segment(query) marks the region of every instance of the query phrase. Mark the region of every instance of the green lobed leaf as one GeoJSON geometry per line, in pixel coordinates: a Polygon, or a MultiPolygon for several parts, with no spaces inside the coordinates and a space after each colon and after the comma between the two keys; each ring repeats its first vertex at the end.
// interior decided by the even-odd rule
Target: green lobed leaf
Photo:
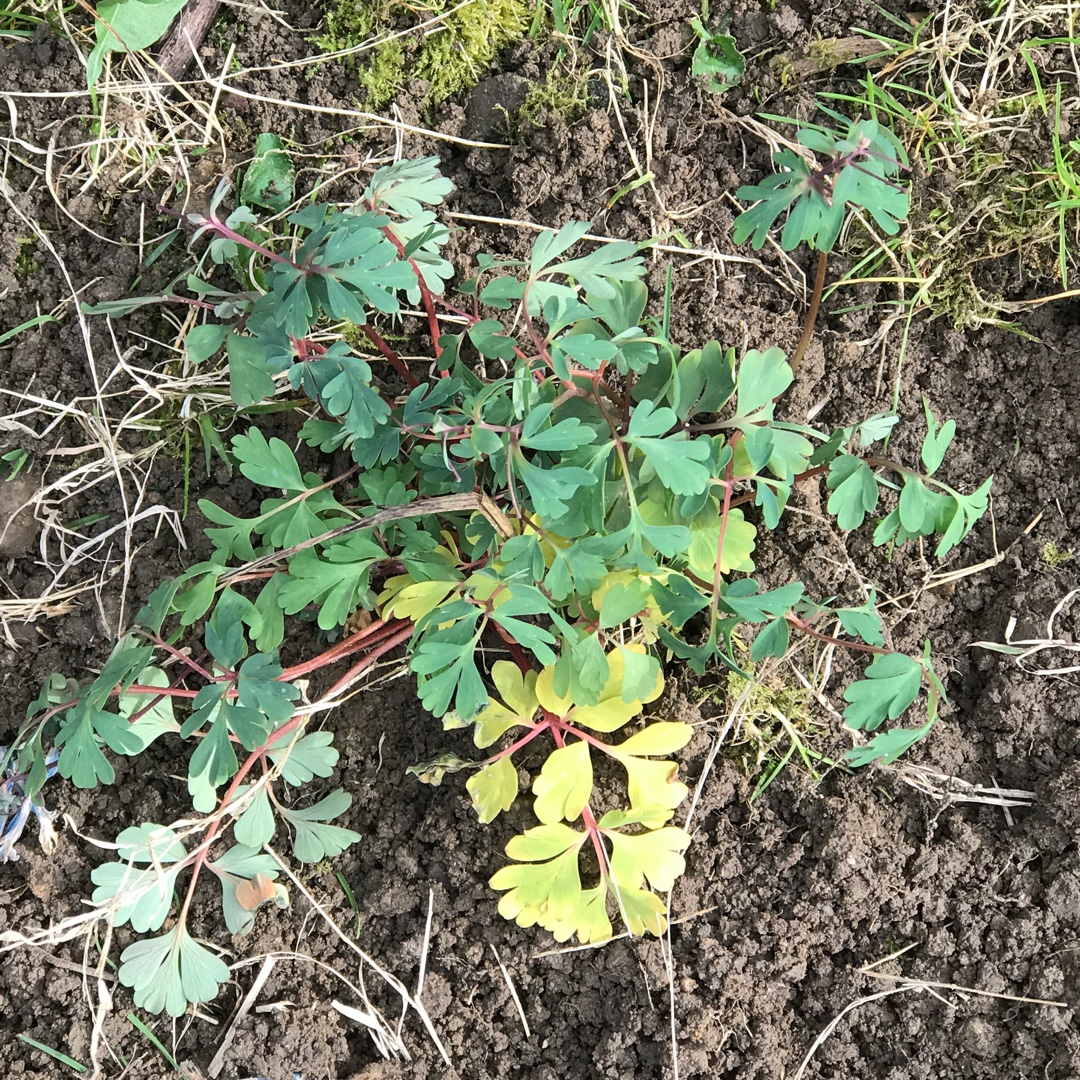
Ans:
{"type": "Polygon", "coordinates": [[[108,905],[115,925],[121,926],[128,922],[134,931],[141,933],[157,931],[163,925],[173,907],[177,880],[184,865],[156,866],[137,868],[129,863],[109,862],[95,867],[90,874],[95,887],[91,897],[94,904],[108,905]]]}
{"type": "Polygon", "coordinates": [[[293,849],[295,857],[301,862],[311,864],[342,853],[347,847],[361,839],[360,834],[343,827],[327,824],[332,819],[341,815],[351,806],[352,797],[340,788],[306,809],[294,810],[279,807],[278,812],[294,829],[293,849]]]}
{"type": "Polygon", "coordinates": [[[276,830],[274,817],[270,802],[268,789],[264,786],[257,791],[236,821],[234,827],[234,836],[238,843],[248,848],[258,850],[272,839],[276,830]]]}
{"type": "Polygon", "coordinates": [[[261,206],[275,213],[282,213],[292,202],[294,193],[295,169],[280,137],[273,133],[260,133],[256,138],[254,157],[245,171],[240,190],[240,199],[243,204],[261,206]]]}
{"type": "Polygon", "coordinates": [[[876,593],[872,590],[865,604],[857,608],[836,608],[833,613],[837,616],[845,633],[859,638],[867,644],[874,646],[884,646],[884,638],[882,620],[876,609],[876,593]]]}
{"type": "Polygon", "coordinates": [[[326,778],[330,776],[339,759],[339,752],[333,746],[333,733],[329,731],[315,731],[303,735],[294,741],[294,733],[281,736],[269,744],[268,755],[281,772],[282,778],[292,786],[301,786],[316,777],[326,778]]]}
{"type": "Polygon", "coordinates": [[[735,38],[730,35],[708,30],[697,17],[691,17],[690,24],[698,38],[698,44],[692,56],[691,75],[703,78],[707,89],[718,96],[738,84],[745,72],[745,62],[736,45],[735,38]]]}
{"type": "Polygon", "coordinates": [[[856,730],[874,730],[886,719],[896,719],[916,700],[922,684],[923,667],[917,660],[902,654],[891,653],[877,656],[866,670],[864,678],[850,685],[846,690],[844,696],[849,705],[844,711],[845,724],[856,730]]]}
{"type": "Polygon", "coordinates": [[[306,491],[308,486],[304,481],[292,450],[282,440],[275,438],[268,440],[257,427],[252,426],[246,433],[233,436],[231,443],[233,452],[239,463],[241,473],[256,485],[295,493],[306,491]]]}
{"type": "Polygon", "coordinates": [[[839,527],[846,531],[860,527],[863,523],[867,514],[873,512],[877,504],[879,493],[878,483],[870,466],[862,459],[849,455],[843,455],[832,460],[827,479],[827,486],[832,492],[827,504],[828,511],[836,517],[839,527]]]}
{"type": "Polygon", "coordinates": [[[712,457],[710,443],[704,439],[689,439],[684,432],[658,437],[679,423],[674,411],[666,407],[655,408],[653,402],[647,400],[640,402],[632,415],[625,440],[642,452],[666,488],[675,495],[693,495],[705,490],[711,478],[711,472],[705,463],[712,457]]]}
{"type": "Polygon", "coordinates": [[[118,974],[121,983],[133,990],[136,1005],[156,1014],[164,1011],[174,1017],[182,1016],[189,1005],[212,1000],[231,975],[228,965],[204,946],[192,939],[182,923],[161,937],[140,940],[124,949],[118,974]]]}
{"type": "Polygon", "coordinates": [[[210,813],[215,809],[217,801],[217,788],[231,778],[238,768],[238,762],[230,740],[227,722],[220,711],[192,755],[188,771],[188,788],[195,809],[202,813],[210,813]]]}
{"type": "Polygon", "coordinates": [[[763,353],[756,349],[747,351],[739,364],[737,374],[736,412],[738,417],[750,417],[764,410],[770,417],[773,401],[787,390],[793,380],[793,374],[783,351],[778,348],[770,348],[763,353]]]}
{"type": "Polygon", "coordinates": [[[256,910],[266,903],[273,902],[279,907],[287,907],[289,902],[288,891],[281,885],[273,884],[279,875],[278,865],[273,857],[238,843],[230,848],[217,859],[207,864],[207,868],[217,877],[222,890],[222,906],[227,928],[232,934],[245,935],[253,929],[256,910]]]}
{"type": "Polygon", "coordinates": [[[410,661],[410,667],[418,676],[418,689],[422,704],[436,716],[441,716],[452,706],[462,718],[472,718],[483,708],[488,699],[485,685],[476,664],[475,650],[480,638],[480,632],[473,633],[474,620],[479,614],[474,608],[470,619],[460,621],[450,628],[437,630],[438,638],[431,633],[424,635],[416,646],[410,661]]]}
{"type": "Polygon", "coordinates": [[[94,730],[93,715],[88,703],[84,701],[70,709],[60,724],[54,743],[61,748],[58,760],[58,770],[61,776],[71,780],[76,787],[86,789],[95,787],[100,783],[111,784],[115,778],[115,772],[99,747],[94,730]]]}
{"type": "Polygon", "coordinates": [[[849,749],[844,756],[844,762],[853,767],[861,767],[877,762],[886,765],[897,759],[928,734],[935,721],[931,720],[920,728],[894,728],[887,731],[877,733],[867,744],[849,749]]]}
{"type": "Polygon", "coordinates": [[[231,333],[226,339],[229,364],[230,394],[235,404],[240,408],[248,408],[274,395],[275,383],[267,368],[265,347],[258,338],[231,333]]]}

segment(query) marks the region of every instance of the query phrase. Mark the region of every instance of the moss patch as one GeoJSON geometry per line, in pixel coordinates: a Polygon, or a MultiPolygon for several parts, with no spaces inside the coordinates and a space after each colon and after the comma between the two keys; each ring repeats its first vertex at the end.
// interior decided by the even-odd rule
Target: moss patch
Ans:
{"type": "MultiPolygon", "coordinates": [[[[426,104],[436,104],[474,86],[488,71],[499,51],[527,34],[534,7],[525,0],[480,0],[452,13],[424,36],[406,34],[348,59],[366,93],[365,103],[371,108],[382,108],[396,95],[408,79],[421,79],[430,84],[426,104]]],[[[456,5],[450,0],[436,0],[425,6],[374,0],[330,0],[326,12],[324,33],[314,41],[327,52],[352,48],[429,21],[456,5]]]]}

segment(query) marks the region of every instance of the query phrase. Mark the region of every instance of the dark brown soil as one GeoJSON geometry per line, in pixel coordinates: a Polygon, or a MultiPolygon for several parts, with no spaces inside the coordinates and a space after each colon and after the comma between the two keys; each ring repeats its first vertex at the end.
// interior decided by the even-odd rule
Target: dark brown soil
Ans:
{"type": "MultiPolygon", "coordinates": [[[[367,1077],[661,1078],[678,1077],[793,1078],[816,1039],[848,1008],[804,1071],[807,1078],[1058,1080],[1080,1077],[1077,983],[1080,975],[1080,676],[1036,677],[971,642],[1001,639],[1015,614],[1019,639],[1042,632],[1051,609],[1078,581],[1075,559],[1053,569],[1039,556],[1044,543],[1080,549],[1075,523],[1080,504],[1080,303],[1049,304],[1020,319],[1032,341],[998,329],[962,330],[916,318],[901,369],[899,409],[911,424],[892,446],[898,457],[917,456],[923,395],[959,428],[947,479],[967,490],[994,472],[993,512],[949,560],[950,568],[987,564],[949,589],[922,590],[933,561],[913,549],[888,560],[863,537],[823,533],[821,521],[795,516],[780,540],[776,580],[798,572],[820,596],[853,587],[852,562],[897,601],[894,643],[915,651],[930,637],[952,702],[943,721],[907,759],[949,777],[1035,792],[1030,809],[935,801],[882,770],[812,779],[792,765],[751,805],[747,761],[725,750],[703,782],[686,873],[673,891],[670,969],[661,942],[620,940],[602,949],[546,955],[551,939],[501,920],[488,881],[518,820],[478,827],[459,776],[429,788],[404,775],[407,766],[468,745],[423,713],[406,678],[356,697],[332,719],[342,759],[335,779],[355,796],[347,821],[365,840],[302,880],[335,920],[351,932],[354,916],[335,873],[351,884],[360,914],[359,946],[412,987],[418,974],[430,895],[434,917],[423,999],[454,1065],[448,1069],[414,1017],[405,1026],[411,1062],[383,1063],[366,1032],[329,1007],[349,994],[323,967],[281,959],[258,999],[288,1007],[247,1017],[226,1057],[221,1077],[367,1077]],[[881,975],[936,984],[920,991],[857,970],[905,948],[881,975]],[[532,1031],[527,1037],[498,961],[505,963],[532,1031]],[[1018,997],[1066,1002],[1063,1008],[1017,1001],[1018,997]]],[[[730,253],[733,189],[764,174],[768,151],[731,121],[762,107],[740,88],[717,101],[690,81],[687,21],[699,8],[683,0],[666,5],[639,49],[661,58],[658,67],[635,61],[635,105],[623,111],[629,137],[641,147],[641,77],[649,78],[654,181],[607,205],[632,165],[614,115],[598,107],[569,128],[555,117],[512,150],[468,149],[406,134],[404,155],[439,154],[457,187],[450,210],[554,224],[589,219],[600,233],[636,239],[680,227],[692,241],[730,253]]],[[[19,862],[0,866],[0,931],[47,925],[78,912],[100,854],[84,836],[111,838],[126,825],[182,812],[184,790],[167,747],[136,766],[121,761],[115,787],[84,793],[52,780],[45,799],[70,819],[51,857],[28,836],[19,862]]],[[[88,1063],[91,1023],[79,942],[4,954],[0,977],[0,1070],[9,1077],[56,1077],[69,1070],[14,1037],[22,1033],[88,1063]]],[[[121,296],[138,270],[138,220],[162,194],[105,178],[86,193],[62,191],[69,213],[120,243],[106,246],[59,214],[45,184],[13,153],[5,173],[17,206],[45,228],[84,300],[121,296]]],[[[674,328],[682,342],[795,347],[803,305],[754,266],[675,258],[674,328]]],[[[119,605],[114,576],[57,617],[9,621],[9,644],[0,643],[0,744],[8,738],[49,672],[85,679],[107,655],[119,605]]],[[[888,307],[823,317],[789,409],[794,417],[824,399],[823,421],[845,422],[890,407],[901,327],[888,335],[879,387],[879,350],[867,346],[888,307]]],[[[0,386],[62,401],[94,395],[85,342],[70,309],[64,322],[21,335],[0,349],[0,386]]],[[[887,31],[878,9],[860,2],[813,8],[781,3],[735,10],[731,30],[749,58],[859,26],[887,31]]],[[[8,289],[0,331],[50,309],[70,295],[56,262],[6,205],[0,207],[0,291],[8,289]]],[[[258,131],[278,131],[323,154],[389,146],[384,136],[349,148],[331,141],[350,121],[225,95],[220,113],[230,137],[226,168],[241,163],[258,131]]],[[[233,941],[237,960],[276,951],[303,953],[355,980],[355,959],[294,889],[292,910],[260,917],[252,937],[233,941]]],[[[258,966],[240,967],[223,998],[182,1025],[146,1018],[175,1057],[205,1071],[258,966]]],[[[35,42],[0,49],[2,83],[27,94],[81,86],[82,73],[68,46],[43,32],[35,42]]],[[[183,523],[191,551],[150,520],[136,532],[127,608],[198,555],[200,518],[183,523]]],[[[351,104],[355,85],[342,67],[268,70],[244,83],[247,91],[319,105],[351,104]]],[[[174,1075],[128,1020],[130,995],[119,987],[103,1035],[129,1066],[106,1059],[104,1076],[174,1075]]],[[[307,55],[310,45],[250,8],[229,29],[244,65],[307,55]]],[[[696,782],[726,711],[674,672],[661,708],[705,719],[686,755],[685,774],[696,782]]],[[[19,97],[19,137],[84,139],[78,123],[50,129],[77,110],[77,101],[19,97]]],[[[771,112],[806,115],[826,76],[785,95],[763,59],[753,76],[771,112]]],[[[36,597],[52,580],[34,547],[0,566],[9,596],[36,597]]],[[[525,250],[521,233],[491,226],[459,234],[454,257],[525,250]]],[[[147,499],[179,507],[183,466],[163,453],[148,476],[147,499]]],[[[65,518],[123,514],[117,485],[103,484],[64,505],[65,518]]],[[[467,122],[464,102],[422,117],[408,92],[398,102],[404,120],[459,135],[467,122]]],[[[192,469],[192,495],[251,503],[251,487],[192,469]]],[[[535,80],[552,58],[525,45],[504,58],[505,71],[535,80]]],[[[85,434],[60,424],[34,447],[40,465],[50,450],[86,446],[85,434]]],[[[1037,291],[1010,264],[986,268],[1020,300],[1037,291]]],[[[89,322],[93,352],[109,371],[115,348],[103,320],[89,322]]],[[[117,333],[165,338],[149,315],[117,324],[117,333]]],[[[226,940],[210,906],[196,913],[199,933],[226,940]]],[[[288,4],[292,24],[313,26],[320,12],[288,4]]],[[[152,342],[139,362],[147,368],[170,358],[152,342]]],[[[0,432],[0,451],[26,442],[25,432],[0,432]]],[[[657,258],[649,285],[660,292],[667,263],[657,258]]],[[[1064,613],[1057,632],[1075,635],[1078,620],[1064,613]]],[[[368,974],[373,1001],[392,1003],[368,974]]],[[[832,87],[860,74],[837,69],[832,87]]],[[[794,255],[808,275],[812,254],[794,255]]],[[[348,197],[352,177],[331,194],[348,197]]]]}

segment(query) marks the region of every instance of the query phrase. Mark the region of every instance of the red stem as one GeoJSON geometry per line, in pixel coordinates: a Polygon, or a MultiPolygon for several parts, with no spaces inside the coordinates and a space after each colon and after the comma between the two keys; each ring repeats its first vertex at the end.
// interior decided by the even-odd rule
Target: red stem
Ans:
{"type": "MultiPolygon", "coordinates": [[[[156,634],[146,631],[142,631],[145,637],[154,644],[187,666],[191,670],[212,682],[221,681],[189,656],[174,647],[156,634]]],[[[159,692],[162,688],[156,688],[159,692]]]]}
{"type": "MultiPolygon", "coordinates": [[[[185,922],[193,897],[199,874],[208,857],[209,851],[224,821],[226,812],[235,794],[255,764],[263,760],[268,748],[308,719],[306,713],[293,717],[275,730],[261,747],[251,753],[237,772],[224,795],[219,802],[217,815],[208,829],[206,837],[199,847],[190,866],[192,873],[178,920],[181,924],[185,922]]],[[[346,688],[364,670],[372,666],[380,657],[408,639],[412,632],[411,622],[391,638],[385,641],[356,664],[318,700],[328,700],[346,688]]]]}
{"type": "MultiPolygon", "coordinates": [[[[442,350],[439,344],[440,332],[432,295],[425,282],[422,272],[414,259],[410,257],[408,261],[416,277],[422,300],[428,318],[429,330],[432,340],[433,348],[436,361],[440,358],[442,350]]],[[[401,257],[405,258],[405,247],[394,233],[391,226],[386,226],[381,230],[384,234],[396,247],[401,257]]],[[[446,378],[450,375],[447,370],[440,370],[441,377],[446,378]]]]}
{"type": "Polygon", "coordinates": [[[275,262],[287,265],[299,271],[304,269],[291,260],[251,240],[232,229],[215,217],[207,220],[207,226],[222,236],[235,242],[242,246],[275,262]]]}
{"type": "Polygon", "coordinates": [[[544,719],[529,729],[528,734],[521,737],[503,750],[494,755],[489,761],[494,762],[510,756],[526,746],[546,730],[551,730],[552,724],[551,719],[544,719]]]}
{"type": "Polygon", "coordinates": [[[278,680],[288,682],[334,663],[349,656],[370,644],[381,639],[405,625],[411,628],[412,624],[401,620],[387,624],[380,620],[372,623],[367,627],[345,638],[315,657],[285,670],[278,680]]]}
{"type": "Polygon", "coordinates": [[[192,873],[182,907],[178,917],[178,923],[184,924],[188,913],[201,868],[207,860],[210,848],[224,821],[225,813],[235,794],[254,765],[264,757],[267,747],[294,729],[305,720],[305,716],[299,715],[289,720],[275,731],[263,746],[252,752],[238,770],[225,794],[220,801],[217,815],[210,825],[205,839],[196,851],[191,867],[192,873]]]}
{"type": "MultiPolygon", "coordinates": [[[[417,278],[423,304],[427,314],[430,334],[432,339],[434,354],[437,362],[441,356],[442,350],[439,343],[441,334],[431,292],[426,285],[422,273],[414,259],[410,258],[409,263],[417,278]]],[[[441,370],[440,375],[444,378],[448,377],[449,371],[441,370]]]]}
{"type": "Polygon", "coordinates": [[[892,655],[892,650],[855,641],[840,639],[813,629],[810,624],[792,612],[788,612],[785,617],[788,623],[809,636],[821,641],[855,651],[869,652],[880,655],[892,655]]]}
{"type": "Polygon", "coordinates": [[[376,348],[390,363],[402,377],[410,388],[418,387],[419,383],[398,355],[370,325],[364,323],[360,328],[376,348]]]}
{"type": "Polygon", "coordinates": [[[364,670],[373,665],[376,661],[399,645],[404,644],[413,634],[413,624],[408,622],[392,636],[386,639],[350,669],[322,695],[322,700],[331,698],[344,691],[364,670]]]}

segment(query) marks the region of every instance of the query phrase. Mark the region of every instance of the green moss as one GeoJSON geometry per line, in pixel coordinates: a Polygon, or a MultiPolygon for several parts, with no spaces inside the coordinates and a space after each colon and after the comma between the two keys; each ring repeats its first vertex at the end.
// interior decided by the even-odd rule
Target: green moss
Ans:
{"type": "MultiPolygon", "coordinates": [[[[437,32],[430,33],[418,46],[411,36],[396,38],[348,59],[366,93],[365,102],[370,108],[381,108],[396,95],[408,78],[424,79],[430,85],[426,103],[433,105],[472,87],[485,76],[499,51],[527,34],[533,6],[525,0],[479,0],[447,16],[437,32]]],[[[351,48],[428,20],[455,6],[452,0],[433,0],[425,8],[403,3],[372,0],[331,0],[326,12],[325,32],[314,41],[328,53],[351,48]]]]}
{"type": "Polygon", "coordinates": [[[13,268],[16,279],[21,282],[30,277],[40,268],[40,264],[33,254],[32,250],[35,243],[35,238],[17,238],[18,253],[15,259],[13,268]]]}
{"type": "Polygon", "coordinates": [[[1075,552],[1071,549],[1063,549],[1051,541],[1046,541],[1040,551],[1040,558],[1048,567],[1055,569],[1067,563],[1073,559],[1075,552]]]}
{"type": "Polygon", "coordinates": [[[782,88],[788,88],[793,86],[798,82],[794,66],[789,56],[784,53],[770,58],[768,67],[778,78],[782,88]]]}
{"type": "Polygon", "coordinates": [[[549,70],[544,82],[531,85],[516,117],[516,127],[520,133],[530,127],[542,126],[544,113],[556,113],[567,125],[575,122],[584,115],[588,107],[589,90],[587,76],[554,68],[549,70]]]}
{"type": "Polygon", "coordinates": [[[818,38],[808,43],[807,50],[809,55],[823,70],[831,72],[843,64],[850,63],[853,56],[851,49],[846,47],[841,40],[834,38],[818,38]]]}
{"type": "Polygon", "coordinates": [[[1026,110],[1035,108],[1039,106],[1038,95],[1033,91],[1015,97],[1002,99],[994,106],[994,117],[1003,117],[1019,115],[1026,110]]]}
{"type": "Polygon", "coordinates": [[[751,801],[755,801],[778,775],[790,764],[799,764],[816,781],[820,775],[819,768],[838,764],[822,753],[822,748],[831,741],[829,725],[814,717],[812,695],[802,685],[779,678],[775,668],[760,678],[749,658],[749,648],[740,639],[733,642],[740,664],[752,677],[749,683],[738,673],[730,672],[722,682],[702,693],[702,701],[715,701],[727,714],[734,710],[737,716],[733,749],[755,781],[751,801]]]}

